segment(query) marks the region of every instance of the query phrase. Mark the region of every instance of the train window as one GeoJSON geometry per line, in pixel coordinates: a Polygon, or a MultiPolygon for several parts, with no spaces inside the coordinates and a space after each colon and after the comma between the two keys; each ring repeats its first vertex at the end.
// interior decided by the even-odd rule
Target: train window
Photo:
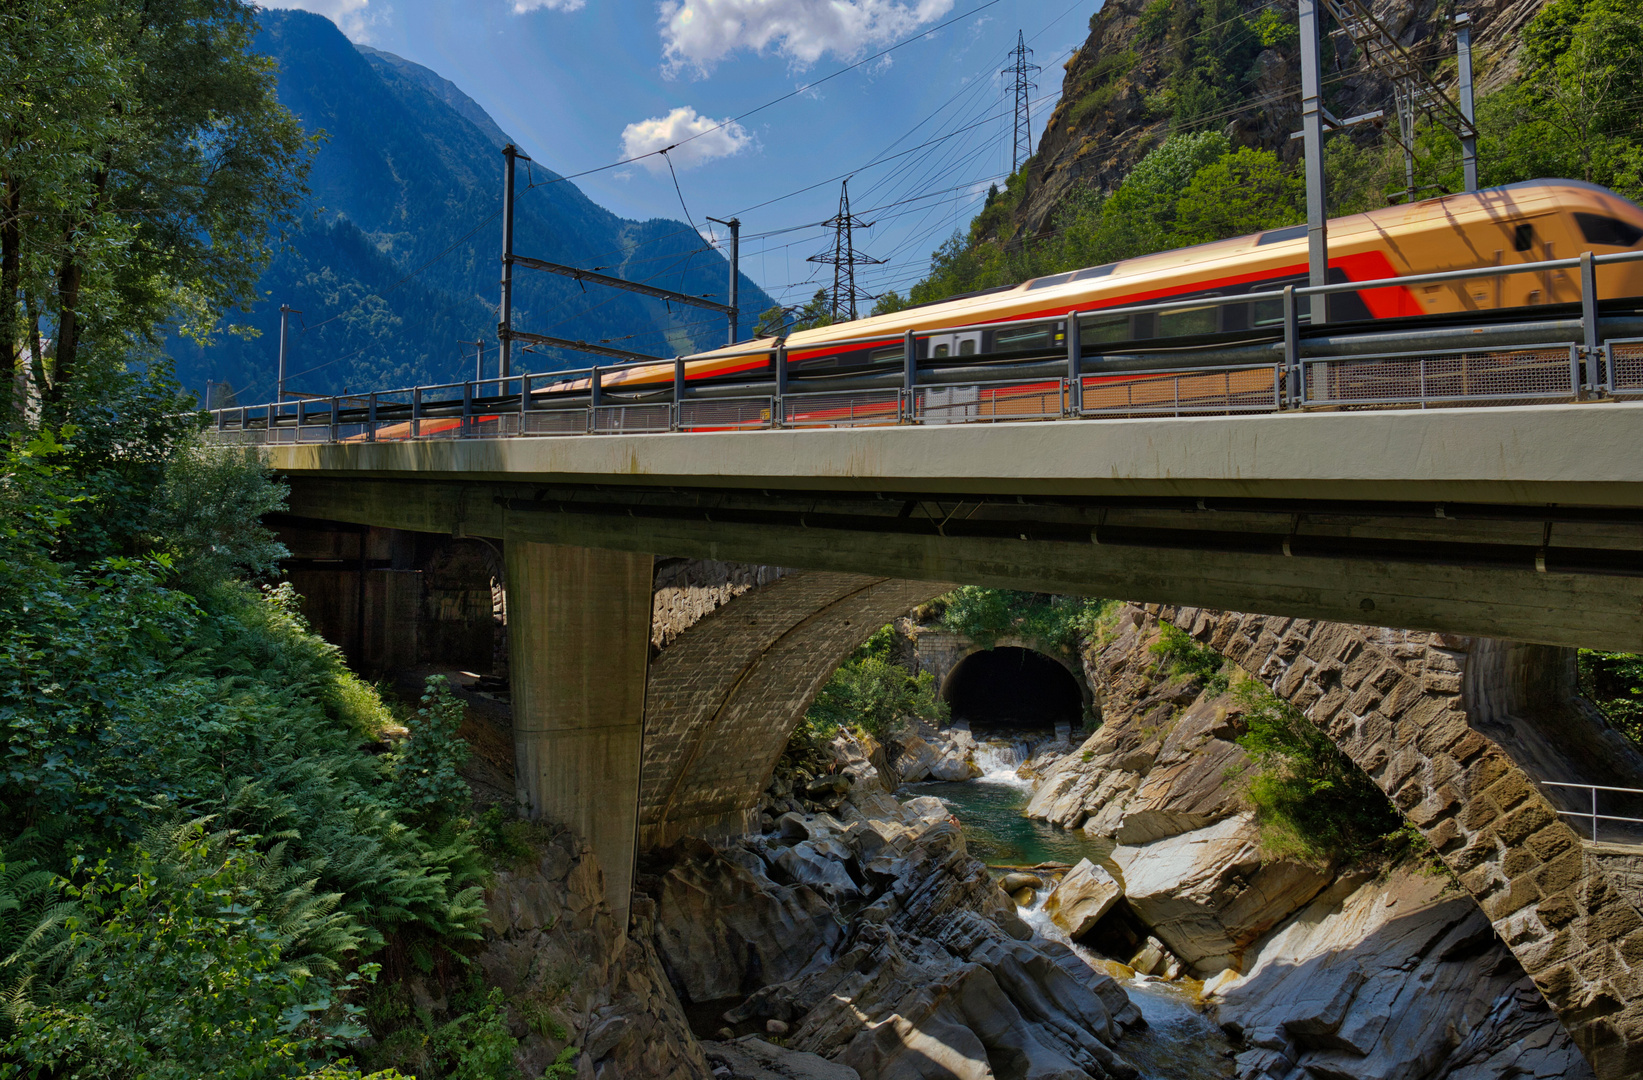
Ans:
{"type": "Polygon", "coordinates": [[[1157,334],[1162,337],[1175,336],[1185,336],[1214,333],[1218,328],[1218,309],[1213,306],[1176,309],[1159,313],[1157,334]]]}
{"type": "Polygon", "coordinates": [[[1269,299],[1252,301],[1250,305],[1251,313],[1251,325],[1255,327],[1277,326],[1282,324],[1284,314],[1282,298],[1269,299]]]}
{"type": "Polygon", "coordinates": [[[1523,223],[1516,226],[1513,235],[1513,243],[1514,251],[1521,252],[1530,250],[1533,244],[1534,236],[1534,227],[1532,223],[1523,223]]]}
{"type": "Polygon", "coordinates": [[[877,364],[882,363],[900,363],[904,358],[904,347],[898,344],[897,346],[875,349],[868,354],[869,362],[877,364]]]}
{"type": "Polygon", "coordinates": [[[935,345],[933,356],[937,358],[944,358],[950,356],[950,346],[946,343],[935,345]]]}
{"type": "Polygon", "coordinates": [[[1262,246],[1274,243],[1303,238],[1307,235],[1307,226],[1303,224],[1280,229],[1263,232],[1257,242],[1257,246],[1262,246]]]}
{"type": "Polygon", "coordinates": [[[959,356],[966,356],[974,355],[976,351],[976,341],[972,338],[967,338],[959,343],[959,356]]]}
{"type": "Polygon", "coordinates": [[[1574,216],[1586,241],[1590,244],[1631,248],[1643,239],[1643,230],[1631,224],[1609,216],[1577,212],[1574,216]]]}
{"type": "Polygon", "coordinates": [[[995,352],[1006,352],[1051,347],[1052,326],[1045,324],[1036,324],[1024,327],[997,330],[993,336],[993,347],[995,352]]]}
{"type": "Polygon", "coordinates": [[[1122,315],[1114,316],[1083,316],[1079,321],[1081,343],[1118,342],[1128,340],[1131,336],[1128,316],[1122,315]]]}

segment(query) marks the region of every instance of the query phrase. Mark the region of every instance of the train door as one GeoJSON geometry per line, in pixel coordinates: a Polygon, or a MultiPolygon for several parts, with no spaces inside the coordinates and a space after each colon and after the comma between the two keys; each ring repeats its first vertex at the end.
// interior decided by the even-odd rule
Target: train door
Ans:
{"type": "Polygon", "coordinates": [[[982,331],[967,331],[932,335],[928,338],[929,346],[929,356],[932,360],[972,356],[981,351],[982,331]]]}

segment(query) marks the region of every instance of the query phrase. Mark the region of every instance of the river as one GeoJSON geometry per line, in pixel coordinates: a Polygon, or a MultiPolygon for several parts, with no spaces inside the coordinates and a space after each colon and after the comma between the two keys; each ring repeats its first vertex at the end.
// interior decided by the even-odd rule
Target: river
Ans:
{"type": "MultiPolygon", "coordinates": [[[[1048,863],[1076,864],[1081,858],[1103,863],[1111,853],[1112,843],[1023,816],[1032,792],[1032,782],[1016,776],[1016,768],[1028,758],[1028,744],[1015,741],[985,741],[975,758],[985,775],[969,781],[908,784],[902,794],[936,796],[951,808],[965,835],[968,850],[991,867],[1011,868],[1048,863]]],[[[1115,1049],[1140,1070],[1145,1080],[1222,1080],[1233,1075],[1229,1041],[1196,1003],[1196,986],[1189,982],[1178,984],[1140,975],[1120,980],[1148,1023],[1147,1029],[1129,1032],[1115,1049]]],[[[1101,958],[1073,942],[1041,912],[1047,888],[1018,910],[1024,920],[1041,936],[1064,943],[1099,969],[1107,969],[1101,958]]]]}

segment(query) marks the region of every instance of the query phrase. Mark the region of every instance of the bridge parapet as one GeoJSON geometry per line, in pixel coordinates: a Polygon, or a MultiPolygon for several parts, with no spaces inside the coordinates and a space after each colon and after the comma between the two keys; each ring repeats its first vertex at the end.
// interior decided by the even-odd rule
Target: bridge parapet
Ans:
{"type": "Polygon", "coordinates": [[[1560,1017],[1600,1078],[1636,1077],[1643,1069],[1643,920],[1632,884],[1634,865],[1588,849],[1529,774],[1481,726],[1491,726],[1512,741],[1513,725],[1502,725],[1503,709],[1467,700],[1466,685],[1510,686],[1515,679],[1499,665],[1509,651],[1475,639],[1154,604],[1147,609],[1226,655],[1301,709],[1367,772],[1429,842],[1483,911],[1560,1017]]]}

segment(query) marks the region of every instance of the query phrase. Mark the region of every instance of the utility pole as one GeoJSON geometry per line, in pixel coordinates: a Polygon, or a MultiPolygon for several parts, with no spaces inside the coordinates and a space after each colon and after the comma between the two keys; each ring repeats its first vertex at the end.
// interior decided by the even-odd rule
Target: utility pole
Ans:
{"type": "Polygon", "coordinates": [[[833,228],[835,233],[833,247],[829,250],[810,257],[805,261],[834,265],[834,282],[831,299],[831,315],[837,322],[846,311],[849,322],[857,320],[857,299],[874,299],[874,296],[858,289],[855,283],[854,268],[858,265],[881,265],[885,260],[873,258],[855,250],[853,242],[853,229],[871,227],[872,222],[864,222],[851,213],[848,192],[848,177],[842,184],[838,214],[821,224],[825,227],[833,228]]]}
{"type": "MultiPolygon", "coordinates": [[[[1328,257],[1326,193],[1323,159],[1323,106],[1321,98],[1321,78],[1318,0],[1298,0],[1302,94],[1302,129],[1307,222],[1309,285],[1316,286],[1326,285],[1328,257]]],[[[1309,297],[1311,326],[1319,326],[1327,320],[1327,296],[1314,294],[1309,297]]]]}
{"type": "Polygon", "coordinates": [[[1479,189],[1471,44],[1471,16],[1463,11],[1454,17],[1457,39],[1459,109],[1465,122],[1460,133],[1463,164],[1463,181],[1466,192],[1475,192],[1479,189]]]}
{"type": "Polygon", "coordinates": [[[1014,58],[1010,67],[1001,70],[1001,74],[1013,76],[1012,92],[1014,96],[1014,126],[1012,160],[1012,175],[1019,170],[1022,162],[1030,158],[1033,152],[1030,130],[1030,91],[1038,87],[1030,81],[1030,75],[1042,70],[1040,66],[1028,61],[1033,51],[1024,45],[1024,33],[1018,29],[1018,45],[1008,55],[1014,58]]]}
{"type": "Polygon", "coordinates": [[[729,330],[727,344],[733,345],[737,342],[739,335],[738,323],[739,317],[739,237],[740,220],[736,218],[725,220],[709,217],[708,221],[724,225],[730,229],[730,244],[728,302],[730,310],[728,316],[729,330]]]}
{"type": "Polygon", "coordinates": [[[484,343],[482,339],[474,341],[459,341],[458,344],[465,345],[473,345],[476,349],[474,382],[478,383],[483,377],[483,361],[484,343]]]}
{"type": "Polygon", "coordinates": [[[277,403],[283,403],[286,395],[286,382],[288,343],[288,316],[293,313],[301,316],[302,312],[282,303],[280,310],[281,315],[276,399],[277,403]]]}
{"type": "Polygon", "coordinates": [[[498,337],[500,346],[499,377],[505,379],[511,375],[511,344],[513,333],[511,324],[514,223],[514,203],[515,167],[517,160],[532,161],[511,142],[501,150],[505,160],[505,172],[502,215],[503,219],[501,296],[499,312],[498,337]]]}
{"type": "MultiPolygon", "coordinates": [[[[1449,129],[1461,142],[1465,190],[1477,190],[1476,133],[1472,96],[1470,18],[1464,13],[1455,17],[1458,58],[1459,103],[1450,100],[1446,89],[1435,82],[1427,73],[1424,66],[1377,17],[1366,0],[1320,0],[1359,50],[1371,69],[1392,83],[1399,119],[1398,139],[1405,155],[1406,201],[1413,201],[1416,195],[1414,127],[1420,113],[1449,129]]],[[[1303,28],[1303,47],[1307,37],[1303,28]]]]}

